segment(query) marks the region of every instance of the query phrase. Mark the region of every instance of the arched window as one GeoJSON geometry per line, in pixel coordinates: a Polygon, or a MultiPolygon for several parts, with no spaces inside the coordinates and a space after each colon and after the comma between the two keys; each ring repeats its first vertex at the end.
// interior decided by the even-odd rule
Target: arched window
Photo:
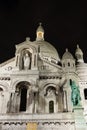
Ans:
{"type": "Polygon", "coordinates": [[[0,92],[3,91],[3,90],[0,86],[0,92]]]}
{"type": "Polygon", "coordinates": [[[49,113],[54,113],[54,101],[49,101],[49,113]]]}
{"type": "Polygon", "coordinates": [[[68,66],[70,66],[70,63],[68,61],[68,66]]]}
{"type": "Polygon", "coordinates": [[[26,107],[27,95],[27,89],[24,87],[20,89],[21,96],[20,101],[20,111],[26,111],[26,107]]]}
{"type": "Polygon", "coordinates": [[[30,83],[26,81],[21,81],[23,82],[19,82],[16,86],[15,91],[15,93],[11,93],[10,99],[9,100],[8,105],[7,108],[8,106],[7,112],[21,112],[26,111],[27,103],[27,93],[28,87],[30,84],[30,83]]]}
{"type": "Polygon", "coordinates": [[[86,101],[87,99],[87,89],[84,89],[84,95],[86,101]]]}

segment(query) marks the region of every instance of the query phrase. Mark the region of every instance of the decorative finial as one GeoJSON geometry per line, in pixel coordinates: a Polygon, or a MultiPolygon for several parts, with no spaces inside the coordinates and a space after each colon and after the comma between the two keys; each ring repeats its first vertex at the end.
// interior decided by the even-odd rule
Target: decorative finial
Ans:
{"type": "Polygon", "coordinates": [[[26,37],[26,40],[27,42],[30,41],[30,37],[26,37]]]}
{"type": "Polygon", "coordinates": [[[77,48],[79,48],[79,45],[77,43],[77,48]]]}
{"type": "Polygon", "coordinates": [[[66,48],[66,52],[68,52],[68,48],[66,48]]]}
{"type": "Polygon", "coordinates": [[[43,24],[40,22],[39,25],[40,26],[43,24]]]}

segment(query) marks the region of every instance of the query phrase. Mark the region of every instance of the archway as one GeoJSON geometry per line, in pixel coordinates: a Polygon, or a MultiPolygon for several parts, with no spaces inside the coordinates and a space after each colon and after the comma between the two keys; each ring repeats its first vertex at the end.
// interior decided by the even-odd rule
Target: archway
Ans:
{"type": "Polygon", "coordinates": [[[20,111],[26,111],[26,107],[27,99],[27,88],[23,87],[24,88],[21,88],[20,92],[21,90],[20,94],[21,92],[20,97],[20,111]]]}
{"type": "Polygon", "coordinates": [[[46,93],[44,94],[45,102],[46,102],[45,107],[45,112],[48,113],[54,113],[58,112],[58,94],[55,87],[53,86],[48,86],[46,89],[46,93]]]}
{"type": "Polygon", "coordinates": [[[21,81],[23,82],[18,83],[16,87],[16,94],[17,92],[16,96],[17,94],[16,98],[17,102],[17,106],[19,107],[19,111],[22,112],[22,111],[26,111],[27,103],[27,92],[30,85],[30,83],[26,81],[21,81]]]}

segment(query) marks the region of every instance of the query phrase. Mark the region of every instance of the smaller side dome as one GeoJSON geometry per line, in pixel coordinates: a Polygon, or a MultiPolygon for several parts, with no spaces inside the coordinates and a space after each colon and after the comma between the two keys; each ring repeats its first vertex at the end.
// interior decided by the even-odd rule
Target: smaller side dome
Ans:
{"type": "Polygon", "coordinates": [[[68,50],[66,47],[66,52],[63,54],[62,59],[62,65],[64,72],[75,72],[75,60],[73,56],[68,50]]]}
{"type": "Polygon", "coordinates": [[[36,31],[36,37],[37,35],[36,39],[37,41],[44,40],[44,30],[42,26],[42,23],[39,23],[39,26],[36,31]]]}
{"type": "Polygon", "coordinates": [[[75,52],[75,56],[76,56],[78,62],[84,62],[83,57],[83,53],[78,44],[77,43],[77,48],[75,52]]]}
{"type": "Polygon", "coordinates": [[[62,59],[62,60],[67,59],[73,59],[74,61],[74,59],[73,55],[69,52],[67,48],[66,47],[66,52],[63,54],[62,59]]]}

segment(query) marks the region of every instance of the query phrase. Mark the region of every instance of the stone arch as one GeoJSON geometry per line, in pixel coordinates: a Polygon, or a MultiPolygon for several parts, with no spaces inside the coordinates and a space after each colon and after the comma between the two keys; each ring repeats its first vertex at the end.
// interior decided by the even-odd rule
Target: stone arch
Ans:
{"type": "Polygon", "coordinates": [[[20,112],[24,111],[25,113],[27,106],[27,93],[29,92],[28,89],[29,91],[30,82],[22,80],[18,81],[15,81],[13,85],[14,89],[14,92],[11,93],[9,103],[10,105],[8,107],[8,112],[20,112]]]}
{"type": "Polygon", "coordinates": [[[27,81],[21,81],[17,83],[15,87],[16,87],[15,90],[19,89],[24,86],[22,86],[23,84],[26,88],[27,89],[28,89],[28,85],[29,85],[31,84],[27,81]]]}
{"type": "Polygon", "coordinates": [[[27,65],[27,69],[31,69],[32,67],[36,67],[37,63],[37,56],[36,55],[38,50],[36,50],[38,49],[31,45],[24,45],[26,46],[22,45],[22,46],[17,48],[16,53],[16,57],[15,62],[16,60],[16,66],[18,66],[20,70],[24,69],[25,63],[28,64],[27,65]],[[24,51],[28,52],[27,60],[25,60],[26,55],[25,57],[24,52],[24,51]],[[34,62],[33,63],[33,61],[34,61],[34,62]],[[26,62],[25,62],[25,61],[26,61],[26,62]]]}
{"type": "Polygon", "coordinates": [[[17,81],[13,82],[12,86],[12,90],[14,90],[15,92],[17,84],[19,84],[21,82],[27,82],[31,85],[34,86],[35,81],[32,80],[32,79],[28,81],[25,77],[25,79],[15,80],[17,81]]]}
{"type": "Polygon", "coordinates": [[[57,95],[56,88],[52,86],[48,86],[46,89],[46,93],[44,94],[45,96],[49,94],[47,93],[51,93],[49,92],[54,91],[54,94],[57,95]]]}
{"type": "Polygon", "coordinates": [[[0,88],[4,89],[2,90],[4,91],[8,91],[9,89],[9,84],[5,82],[6,83],[0,83],[0,88]]]}
{"type": "Polygon", "coordinates": [[[30,45],[28,45],[24,46],[26,45],[22,46],[18,49],[17,48],[16,54],[20,53],[23,49],[29,49],[31,53],[36,53],[37,51],[37,50],[34,46],[30,45]]]}
{"type": "Polygon", "coordinates": [[[46,113],[52,113],[50,112],[54,113],[58,112],[58,92],[57,85],[53,83],[48,83],[49,84],[45,84],[43,87],[44,93],[45,107],[46,108],[44,108],[46,113]],[[52,101],[53,104],[49,103],[52,101]],[[52,112],[51,109],[51,104],[52,106],[52,112]]]}
{"type": "Polygon", "coordinates": [[[0,92],[3,91],[3,90],[0,86],[0,92]]]}
{"type": "Polygon", "coordinates": [[[52,83],[48,83],[46,84],[42,87],[44,91],[44,93],[45,95],[47,90],[49,87],[53,87],[51,88],[56,90],[56,94],[58,94],[58,89],[56,84],[52,83]]]}
{"type": "Polygon", "coordinates": [[[26,81],[21,81],[23,82],[19,82],[16,86],[16,94],[17,92],[19,96],[15,97],[17,98],[21,101],[17,102],[19,103],[19,111],[21,112],[22,111],[26,111],[27,105],[27,94],[30,83],[26,81]]]}

